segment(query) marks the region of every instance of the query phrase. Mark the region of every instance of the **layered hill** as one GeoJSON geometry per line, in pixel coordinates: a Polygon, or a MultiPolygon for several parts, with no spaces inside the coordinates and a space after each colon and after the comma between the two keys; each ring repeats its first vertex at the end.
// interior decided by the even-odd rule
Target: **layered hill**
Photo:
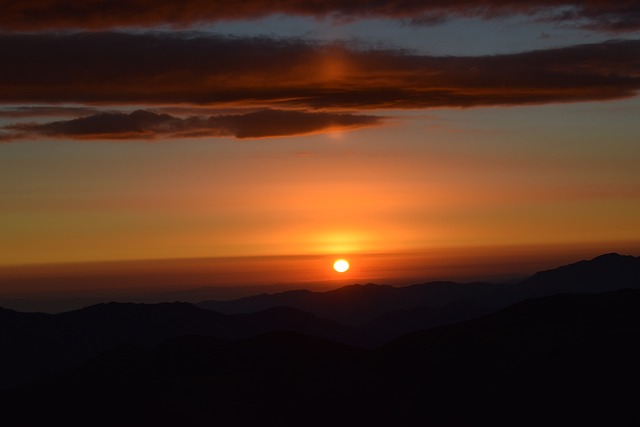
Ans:
{"type": "MultiPolygon", "coordinates": [[[[495,310],[526,299],[561,293],[588,293],[630,288],[640,288],[640,258],[612,253],[551,270],[540,272],[527,279],[514,284],[432,282],[403,287],[370,284],[348,286],[324,292],[315,292],[304,290],[259,295],[228,301],[206,301],[196,305],[225,314],[248,313],[276,306],[287,306],[299,309],[327,319],[354,326],[363,325],[393,310],[412,310],[424,307],[433,309],[451,304],[473,304],[474,315],[479,306],[489,310],[495,310]]],[[[437,320],[432,326],[445,323],[437,320]]]]}
{"type": "Polygon", "coordinates": [[[227,340],[245,339],[266,333],[286,331],[296,332],[352,346],[373,348],[407,333],[465,321],[494,311],[511,303],[538,296],[569,292],[592,292],[640,287],[640,258],[610,254],[537,274],[517,284],[505,284],[436,282],[399,288],[378,285],[350,286],[327,292],[296,291],[270,295],[262,295],[233,301],[203,303],[198,306],[185,303],[142,304],[120,303],[101,304],[61,314],[23,313],[0,308],[0,388],[17,385],[54,371],[72,367],[120,345],[127,345],[148,349],[165,340],[192,335],[198,335],[227,340]],[[226,313],[216,312],[202,307],[214,307],[226,313]]]}
{"type": "Polygon", "coordinates": [[[348,424],[460,426],[494,425],[547,426],[586,425],[637,425],[640,420],[638,381],[640,348],[635,344],[640,333],[640,290],[627,290],[589,295],[559,295],[525,301],[492,314],[469,321],[406,335],[373,350],[363,350],[293,333],[274,333],[238,341],[223,340],[195,335],[171,340],[152,347],[121,346],[84,364],[0,395],[3,415],[19,421],[13,426],[49,423],[133,426],[138,425],[307,425],[348,424]]]}
{"type": "Polygon", "coordinates": [[[274,307],[252,314],[226,315],[198,308],[188,303],[135,304],[131,303],[109,303],[92,306],[79,310],[54,315],[39,313],[22,313],[4,309],[0,310],[0,388],[17,384],[55,370],[70,367],[122,344],[145,347],[155,345],[167,339],[190,335],[202,335],[222,339],[240,339],[277,331],[294,331],[338,342],[359,344],[361,334],[352,328],[288,307],[274,307]]]}

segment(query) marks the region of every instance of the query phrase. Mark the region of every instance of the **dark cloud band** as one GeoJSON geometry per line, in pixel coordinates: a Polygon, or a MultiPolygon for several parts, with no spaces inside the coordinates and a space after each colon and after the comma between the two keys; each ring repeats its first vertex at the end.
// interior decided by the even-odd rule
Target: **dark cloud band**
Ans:
{"type": "Polygon", "coordinates": [[[100,33],[83,33],[71,35],[0,35],[0,55],[4,64],[0,69],[0,102],[44,103],[168,105],[187,104],[196,105],[346,110],[511,105],[614,99],[633,96],[640,87],[640,40],[619,41],[505,55],[470,57],[432,57],[399,50],[382,50],[355,48],[345,44],[322,44],[297,40],[258,38],[247,39],[188,35],[100,33]]]}
{"type": "Polygon", "coordinates": [[[10,30],[77,29],[89,29],[100,30],[127,27],[150,27],[169,24],[175,27],[186,27],[203,22],[257,18],[277,13],[302,16],[347,18],[378,17],[410,20],[423,23],[439,22],[453,16],[471,16],[487,18],[517,13],[532,15],[541,15],[547,19],[565,21],[581,21],[584,26],[610,31],[630,31],[640,29],[640,5],[635,0],[538,0],[525,2],[513,0],[334,0],[317,1],[299,0],[244,0],[240,2],[232,2],[225,0],[186,0],[166,2],[151,0],[101,0],[87,1],[65,0],[0,0],[0,29],[10,30]]]}
{"type": "Polygon", "coordinates": [[[0,108],[0,118],[14,118],[37,117],[54,117],[52,116],[75,117],[97,113],[96,109],[85,107],[45,106],[17,106],[13,107],[5,106],[0,108]]]}
{"type": "Polygon", "coordinates": [[[130,113],[105,112],[77,119],[39,124],[32,123],[4,126],[5,133],[0,135],[0,141],[7,141],[38,137],[77,139],[149,139],[233,136],[237,138],[256,138],[307,134],[320,131],[352,129],[379,124],[382,119],[374,116],[330,113],[277,110],[264,110],[243,114],[202,117],[194,116],[183,118],[141,110],[130,113]]]}

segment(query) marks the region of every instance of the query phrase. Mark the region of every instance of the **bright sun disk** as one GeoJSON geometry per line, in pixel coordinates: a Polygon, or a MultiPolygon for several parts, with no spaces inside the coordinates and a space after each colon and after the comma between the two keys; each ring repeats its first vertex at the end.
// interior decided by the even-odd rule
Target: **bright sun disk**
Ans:
{"type": "Polygon", "coordinates": [[[343,259],[339,259],[334,262],[333,266],[334,270],[340,273],[346,272],[349,268],[349,262],[343,259]]]}

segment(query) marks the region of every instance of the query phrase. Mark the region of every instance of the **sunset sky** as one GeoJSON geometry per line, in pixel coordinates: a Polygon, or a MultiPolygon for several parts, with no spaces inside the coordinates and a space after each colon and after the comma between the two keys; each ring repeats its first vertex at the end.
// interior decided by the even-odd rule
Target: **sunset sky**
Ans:
{"type": "Polygon", "coordinates": [[[640,256],[640,4],[636,1],[542,0],[525,3],[512,0],[281,1],[253,0],[240,2],[184,0],[178,2],[25,0],[0,3],[0,294],[84,288],[87,276],[104,289],[142,285],[203,285],[382,280],[392,283],[448,278],[462,280],[528,272],[612,251],[640,256]],[[330,268],[334,258],[349,258],[353,267],[341,276],[330,268]]]}

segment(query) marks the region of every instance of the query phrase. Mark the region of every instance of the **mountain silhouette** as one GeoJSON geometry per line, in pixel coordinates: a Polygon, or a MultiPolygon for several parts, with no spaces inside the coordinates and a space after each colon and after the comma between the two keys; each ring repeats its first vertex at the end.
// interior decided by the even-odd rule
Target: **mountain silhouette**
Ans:
{"type": "Polygon", "coordinates": [[[640,287],[640,258],[607,253],[594,259],[538,273],[530,278],[515,284],[505,284],[436,282],[397,288],[383,285],[353,285],[326,292],[293,291],[269,295],[262,295],[225,302],[207,302],[196,306],[186,303],[137,304],[129,303],[106,303],[55,315],[40,313],[23,313],[0,308],[0,387],[7,387],[28,381],[50,372],[70,367],[122,344],[147,348],[168,339],[188,335],[200,335],[223,339],[241,339],[275,331],[293,331],[354,346],[375,347],[407,333],[471,319],[528,298],[567,292],[591,292],[640,287]],[[222,309],[226,314],[210,310],[205,307],[222,309]]]}
{"type": "MultiPolygon", "coordinates": [[[[324,292],[293,291],[271,294],[265,294],[228,301],[207,301],[196,304],[200,307],[228,314],[253,312],[275,306],[288,306],[348,325],[361,326],[392,310],[417,309],[421,307],[440,307],[455,303],[467,303],[476,304],[494,310],[530,298],[561,293],[578,293],[601,292],[629,288],[640,288],[640,257],[627,256],[612,253],[551,270],[537,273],[532,277],[513,284],[431,282],[403,287],[370,284],[349,286],[324,292]]],[[[443,313],[445,318],[450,315],[443,313]]]]}
{"type": "Polygon", "coordinates": [[[363,333],[363,341],[374,346],[381,345],[406,333],[423,330],[468,320],[494,311],[481,305],[465,301],[461,301],[438,307],[420,307],[412,309],[393,310],[366,323],[357,329],[363,333]]]}
{"type": "Polygon", "coordinates": [[[589,261],[582,261],[550,270],[539,272],[521,282],[521,286],[529,289],[532,294],[575,293],[604,292],[617,289],[634,288],[640,288],[640,257],[626,256],[615,253],[609,253],[597,257],[589,261]]]}
{"type": "Polygon", "coordinates": [[[295,331],[339,342],[360,343],[360,334],[352,328],[288,307],[275,307],[252,314],[226,315],[198,308],[188,303],[137,304],[129,303],[108,303],[95,305],[79,310],[54,315],[39,313],[21,313],[4,309],[0,310],[0,344],[3,350],[0,355],[0,386],[4,387],[20,383],[56,369],[66,368],[95,356],[120,344],[151,346],[167,339],[187,335],[202,335],[227,339],[239,339],[276,331],[295,331]]]}
{"type": "Polygon", "coordinates": [[[3,418],[19,421],[10,425],[36,425],[59,422],[68,425],[178,425],[191,426],[218,423],[222,425],[413,425],[458,426],[498,425],[503,426],[638,425],[640,417],[638,382],[640,378],[640,348],[635,344],[640,330],[640,290],[623,290],[596,294],[564,294],[528,300],[473,320],[408,334],[375,349],[359,349],[291,332],[272,333],[242,340],[226,340],[200,336],[181,337],[150,347],[120,346],[81,365],[0,394],[3,418]]]}
{"type": "Polygon", "coordinates": [[[196,304],[199,307],[229,314],[244,313],[267,309],[273,306],[290,306],[334,321],[354,326],[362,325],[392,310],[412,309],[426,306],[443,305],[461,300],[466,296],[473,298],[479,294],[490,293],[498,295],[509,285],[503,285],[484,283],[460,284],[453,282],[431,282],[423,284],[401,287],[394,287],[387,285],[368,284],[364,285],[352,285],[333,290],[322,292],[303,290],[253,296],[229,301],[206,301],[196,304]]]}
{"type": "MultiPolygon", "coordinates": [[[[454,418],[463,425],[474,425],[474,419],[479,418],[506,425],[515,420],[517,425],[635,425],[640,419],[640,413],[635,402],[640,394],[633,386],[640,378],[640,368],[636,362],[640,352],[634,338],[640,331],[640,290],[623,290],[606,293],[578,295],[564,294],[528,300],[486,316],[463,323],[405,335],[377,349],[374,357],[380,372],[387,372],[383,367],[394,366],[393,374],[375,380],[395,389],[405,389],[427,381],[438,385],[420,396],[437,404],[439,414],[413,414],[435,423],[440,418],[454,418]],[[459,402],[464,402],[467,413],[456,413],[459,402]],[[442,395],[457,397],[455,402],[444,399],[442,395]]],[[[422,402],[414,395],[404,394],[400,403],[419,409],[422,402]]]]}
{"type": "Polygon", "coordinates": [[[308,395],[306,390],[313,387],[313,379],[320,378],[336,364],[356,359],[363,350],[292,332],[278,332],[241,340],[222,340],[210,337],[188,336],[172,339],[150,349],[127,345],[121,345],[75,368],[46,377],[26,386],[0,393],[4,399],[0,406],[5,415],[16,421],[15,426],[43,422],[61,421],[66,425],[168,425],[195,425],[202,422],[215,422],[221,425],[242,425],[262,418],[272,421],[297,413],[302,418],[308,417],[300,412],[308,395]],[[285,395],[290,397],[287,401],[275,400],[285,395]],[[33,404],[38,404],[38,411],[30,411],[33,404]]]}

